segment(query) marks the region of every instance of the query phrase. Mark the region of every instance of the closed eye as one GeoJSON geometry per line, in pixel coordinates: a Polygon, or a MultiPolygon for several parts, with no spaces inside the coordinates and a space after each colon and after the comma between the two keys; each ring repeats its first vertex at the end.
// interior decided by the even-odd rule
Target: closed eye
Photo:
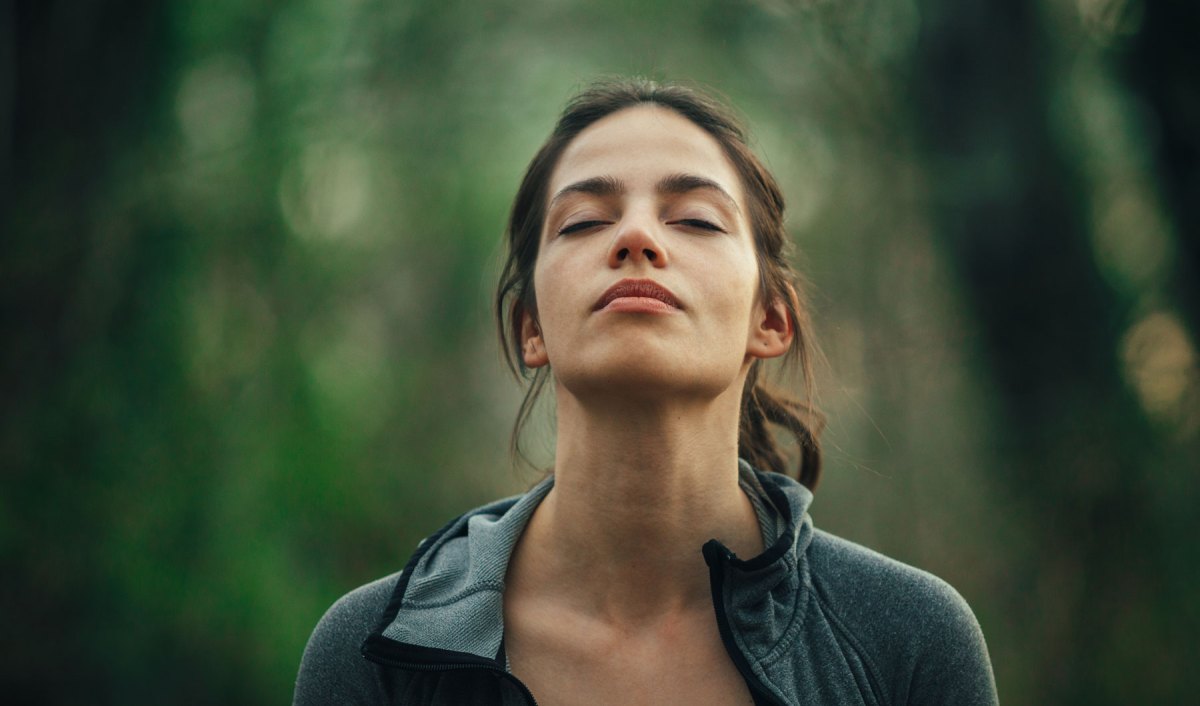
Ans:
{"type": "Polygon", "coordinates": [[[683,226],[716,232],[725,233],[725,229],[709,221],[701,219],[682,219],[669,222],[668,225],[683,225],[683,226]]]}
{"type": "Polygon", "coordinates": [[[583,231],[599,226],[606,225],[606,221],[592,220],[585,220],[565,226],[558,231],[558,235],[565,235],[583,231]]]}

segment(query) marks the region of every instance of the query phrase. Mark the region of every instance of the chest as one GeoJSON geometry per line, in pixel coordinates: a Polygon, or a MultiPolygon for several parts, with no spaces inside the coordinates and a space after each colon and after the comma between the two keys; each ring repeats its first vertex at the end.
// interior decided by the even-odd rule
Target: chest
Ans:
{"type": "Polygon", "coordinates": [[[545,615],[531,621],[510,621],[506,626],[505,645],[512,672],[531,689],[540,706],[565,706],[575,704],[627,706],[677,704],[704,706],[737,706],[754,704],[750,692],[721,642],[715,618],[701,614],[623,631],[568,616],[545,615]]]}

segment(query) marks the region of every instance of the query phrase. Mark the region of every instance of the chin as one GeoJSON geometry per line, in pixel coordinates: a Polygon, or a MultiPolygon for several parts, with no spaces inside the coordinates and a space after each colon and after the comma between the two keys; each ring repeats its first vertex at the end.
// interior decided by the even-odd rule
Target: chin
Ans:
{"type": "Polygon", "coordinates": [[[684,399],[709,398],[714,399],[729,391],[731,387],[740,384],[740,370],[711,360],[699,361],[693,356],[681,355],[677,352],[639,350],[639,346],[630,346],[588,359],[576,359],[570,364],[553,367],[556,381],[578,398],[614,398],[634,400],[652,398],[661,402],[673,397],[684,399]]]}

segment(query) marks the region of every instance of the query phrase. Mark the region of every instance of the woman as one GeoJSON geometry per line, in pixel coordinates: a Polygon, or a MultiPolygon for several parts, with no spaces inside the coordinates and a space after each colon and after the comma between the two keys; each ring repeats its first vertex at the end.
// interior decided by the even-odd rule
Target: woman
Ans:
{"type": "Polygon", "coordinates": [[[775,181],[749,150],[739,125],[719,104],[691,89],[631,81],[594,85],[571,102],[532,163],[517,195],[508,228],[509,255],[496,300],[502,336],[520,371],[534,374],[516,429],[540,386],[551,380],[556,402],[557,436],[553,474],[524,495],[470,511],[424,541],[402,572],[362,587],[337,602],[318,625],[306,649],[296,687],[296,703],[505,704],[989,704],[997,701],[987,650],[977,622],[960,595],[939,579],[814,529],[806,511],[819,475],[819,450],[804,406],[770,395],[757,380],[760,361],[791,355],[807,368],[808,321],[784,252],[783,201],[775,181]],[[766,422],[781,424],[801,442],[800,483],[787,476],[766,422]]]}

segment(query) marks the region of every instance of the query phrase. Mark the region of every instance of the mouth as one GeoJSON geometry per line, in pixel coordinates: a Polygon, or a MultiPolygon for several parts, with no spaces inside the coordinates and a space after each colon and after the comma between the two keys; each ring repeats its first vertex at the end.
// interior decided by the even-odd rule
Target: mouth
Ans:
{"type": "Polygon", "coordinates": [[[623,279],[605,291],[593,307],[593,311],[598,311],[604,309],[614,302],[624,299],[631,300],[651,300],[646,303],[660,303],[672,309],[683,309],[671,291],[651,279],[623,279]]]}

